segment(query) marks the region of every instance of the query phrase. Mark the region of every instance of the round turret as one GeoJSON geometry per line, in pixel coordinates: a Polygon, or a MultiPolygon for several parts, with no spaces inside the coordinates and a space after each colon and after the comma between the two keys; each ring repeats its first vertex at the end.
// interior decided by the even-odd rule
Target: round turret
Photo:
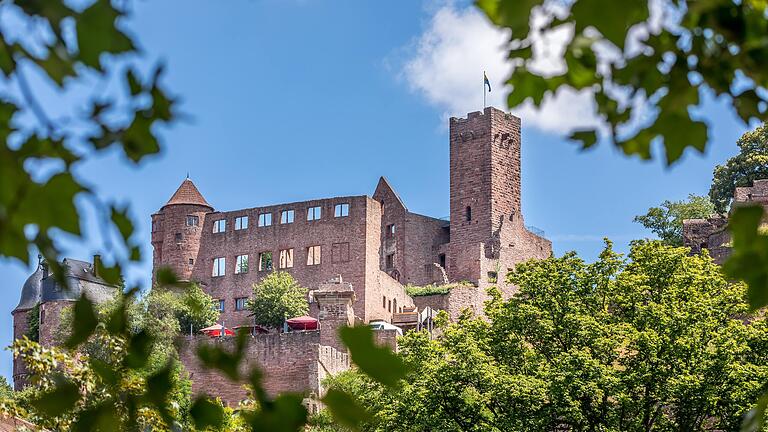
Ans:
{"type": "Polygon", "coordinates": [[[191,180],[187,177],[167,203],[156,213],[152,215],[153,268],[154,272],[163,267],[169,267],[182,280],[190,280],[197,259],[205,216],[215,209],[207,202],[191,180]]]}

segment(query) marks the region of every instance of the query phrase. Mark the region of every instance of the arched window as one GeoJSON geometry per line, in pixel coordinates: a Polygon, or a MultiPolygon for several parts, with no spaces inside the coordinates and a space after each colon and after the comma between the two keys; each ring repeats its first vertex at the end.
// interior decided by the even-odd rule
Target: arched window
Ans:
{"type": "Polygon", "coordinates": [[[472,213],[471,206],[467,206],[465,210],[465,213],[466,221],[471,221],[472,219],[472,213]]]}

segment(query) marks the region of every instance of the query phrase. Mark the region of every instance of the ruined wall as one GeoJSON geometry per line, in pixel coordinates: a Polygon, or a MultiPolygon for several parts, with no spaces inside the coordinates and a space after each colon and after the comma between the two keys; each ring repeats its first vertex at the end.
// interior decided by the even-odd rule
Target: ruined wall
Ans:
{"type": "Polygon", "coordinates": [[[433,263],[440,263],[440,246],[449,242],[449,233],[448,222],[441,220],[409,212],[406,216],[405,223],[405,267],[407,276],[402,284],[426,285],[442,281],[442,275],[433,263]]]}
{"type": "Polygon", "coordinates": [[[366,275],[366,260],[369,254],[367,241],[369,204],[379,205],[365,196],[356,196],[292,203],[226,212],[209,213],[205,220],[199,256],[194,266],[193,279],[203,282],[205,290],[215,298],[225,300],[225,309],[221,316],[227,326],[248,324],[252,321],[247,310],[235,311],[235,299],[252,296],[252,285],[268,275],[273,270],[259,269],[259,257],[261,253],[272,252],[272,269],[290,272],[302,286],[314,289],[322,282],[339,274],[354,287],[358,299],[354,306],[357,313],[364,317],[365,312],[364,295],[366,275]],[[320,246],[321,255],[320,264],[307,266],[308,248],[312,246],[320,246]],[[289,268],[279,268],[281,250],[293,249],[293,266],[289,268]],[[218,257],[225,257],[225,276],[212,277],[213,260],[218,257]],[[247,272],[235,274],[236,255],[248,255],[249,267],[247,272]],[[334,217],[334,205],[349,204],[349,215],[345,217],[334,217]],[[307,209],[316,206],[321,207],[321,219],[307,221],[307,209]],[[235,230],[235,217],[248,216],[248,229],[235,230]],[[281,224],[281,212],[285,210],[294,210],[294,219],[292,223],[281,224]],[[271,214],[272,222],[270,226],[258,227],[259,214],[271,214]],[[226,219],[226,230],[221,233],[213,233],[213,222],[226,219]]]}
{"type": "MultiPolygon", "coordinates": [[[[339,371],[347,360],[330,349],[320,350],[320,331],[299,332],[274,334],[261,334],[249,337],[246,349],[245,360],[241,366],[243,373],[257,366],[263,373],[263,386],[271,397],[284,392],[295,392],[307,394],[318,391],[318,361],[323,360],[329,371],[339,371]]],[[[178,338],[180,359],[189,373],[194,394],[204,393],[221,398],[226,404],[235,405],[248,396],[242,384],[233,382],[218,372],[202,367],[196,356],[197,347],[201,344],[214,344],[222,346],[226,349],[233,350],[235,345],[235,338],[209,338],[204,336],[178,338]]]]}
{"type": "Polygon", "coordinates": [[[369,288],[367,294],[372,305],[369,309],[377,311],[368,315],[368,321],[373,320],[383,320],[387,322],[391,322],[393,313],[401,312],[403,307],[408,307],[413,306],[413,300],[406,294],[405,290],[401,284],[382,271],[377,271],[372,282],[368,284],[369,288]]]}
{"type": "Polygon", "coordinates": [[[436,294],[425,296],[420,296],[414,297],[414,304],[421,310],[428,306],[435,310],[445,310],[453,321],[457,320],[461,313],[467,308],[477,315],[483,315],[483,304],[488,298],[483,289],[472,286],[459,286],[453,288],[446,294],[436,294]]]}

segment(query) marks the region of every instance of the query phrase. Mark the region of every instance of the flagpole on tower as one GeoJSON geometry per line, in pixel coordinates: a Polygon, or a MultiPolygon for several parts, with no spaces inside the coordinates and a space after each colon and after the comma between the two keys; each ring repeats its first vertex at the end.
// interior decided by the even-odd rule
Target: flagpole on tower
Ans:
{"type": "Polygon", "coordinates": [[[486,106],[486,79],[487,81],[485,70],[483,73],[483,111],[485,110],[486,106]]]}

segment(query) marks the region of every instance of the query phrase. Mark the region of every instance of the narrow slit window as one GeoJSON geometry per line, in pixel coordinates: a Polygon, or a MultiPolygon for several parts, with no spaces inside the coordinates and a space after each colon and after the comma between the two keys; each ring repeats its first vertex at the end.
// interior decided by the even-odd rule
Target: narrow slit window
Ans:
{"type": "Polygon", "coordinates": [[[472,211],[470,206],[467,206],[465,210],[465,215],[466,221],[471,221],[472,219],[472,211]]]}

